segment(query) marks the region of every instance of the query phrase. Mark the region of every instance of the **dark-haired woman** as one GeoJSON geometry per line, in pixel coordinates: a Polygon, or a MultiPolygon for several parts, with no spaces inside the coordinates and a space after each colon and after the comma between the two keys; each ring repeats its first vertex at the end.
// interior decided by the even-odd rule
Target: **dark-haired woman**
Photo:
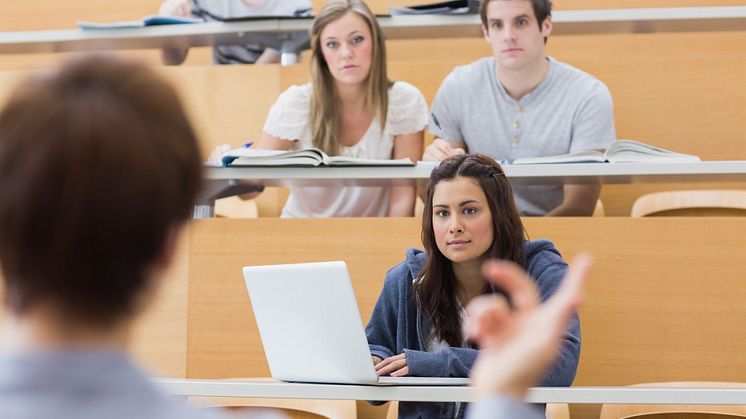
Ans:
{"type": "MultiPolygon", "coordinates": [[[[462,327],[466,315],[463,309],[474,296],[501,291],[491,288],[481,274],[481,263],[490,258],[510,260],[524,267],[534,279],[544,301],[555,292],[568,267],[557,249],[547,240],[526,241],[524,228],[515,206],[511,187],[499,165],[491,158],[481,155],[461,155],[446,159],[433,170],[428,187],[423,218],[422,240],[426,251],[408,249],[405,260],[389,271],[366,332],[376,370],[379,375],[407,376],[467,377],[479,350],[463,338],[462,327]]],[[[579,322],[576,315],[567,331],[558,359],[541,384],[545,386],[571,386],[576,372],[580,350],[580,335],[579,322]]],[[[404,402],[399,404],[399,418],[462,418],[466,405],[457,403],[422,403],[404,402]]]]}

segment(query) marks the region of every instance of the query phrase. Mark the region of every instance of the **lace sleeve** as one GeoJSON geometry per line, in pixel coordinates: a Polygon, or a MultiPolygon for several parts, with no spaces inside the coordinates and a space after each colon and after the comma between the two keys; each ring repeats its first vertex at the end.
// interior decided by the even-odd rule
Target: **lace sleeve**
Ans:
{"type": "Polygon", "coordinates": [[[282,93],[271,107],[267,118],[263,128],[264,132],[275,137],[287,140],[296,141],[302,139],[304,132],[308,129],[309,125],[310,96],[311,90],[310,85],[304,85],[302,86],[292,86],[282,93]]]}
{"type": "Polygon", "coordinates": [[[387,116],[387,128],[392,135],[409,134],[424,130],[428,123],[427,104],[423,95],[415,86],[405,82],[396,82],[389,91],[389,102],[387,116]]]}

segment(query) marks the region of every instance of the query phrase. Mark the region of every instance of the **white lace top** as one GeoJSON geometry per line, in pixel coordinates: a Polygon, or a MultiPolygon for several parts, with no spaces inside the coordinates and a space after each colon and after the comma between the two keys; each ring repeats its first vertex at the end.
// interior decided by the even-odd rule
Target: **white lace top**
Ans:
{"type": "MultiPolygon", "coordinates": [[[[389,90],[389,102],[385,127],[382,132],[378,119],[374,119],[368,129],[356,144],[350,147],[340,146],[339,155],[351,157],[381,159],[389,159],[393,157],[394,140],[397,135],[415,133],[424,129],[428,121],[426,102],[421,92],[411,84],[404,82],[395,82],[389,90]]],[[[371,216],[387,216],[389,205],[389,187],[297,187],[291,189],[288,200],[282,212],[282,217],[323,217],[346,216],[352,217],[371,216]]],[[[309,117],[312,88],[310,84],[298,86],[292,86],[280,95],[270,110],[263,131],[272,136],[296,142],[293,149],[312,147],[311,129],[309,117]]]]}

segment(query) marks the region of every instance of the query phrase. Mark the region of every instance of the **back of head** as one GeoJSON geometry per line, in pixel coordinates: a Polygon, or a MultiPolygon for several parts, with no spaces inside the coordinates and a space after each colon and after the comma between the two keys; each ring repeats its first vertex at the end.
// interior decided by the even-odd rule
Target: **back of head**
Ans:
{"type": "Polygon", "coordinates": [[[5,282],[5,303],[10,310],[20,315],[40,304],[50,304],[72,319],[108,326],[133,312],[141,292],[148,286],[150,270],[161,257],[170,232],[187,219],[200,183],[200,152],[197,140],[174,89],[143,65],[102,55],[70,61],[53,73],[28,79],[18,87],[0,114],[0,263],[5,282]]]}

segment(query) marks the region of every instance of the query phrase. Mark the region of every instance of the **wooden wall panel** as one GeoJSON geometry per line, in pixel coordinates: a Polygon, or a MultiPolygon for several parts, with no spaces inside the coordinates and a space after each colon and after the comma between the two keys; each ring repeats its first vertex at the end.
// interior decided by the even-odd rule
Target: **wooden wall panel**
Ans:
{"type": "Polygon", "coordinates": [[[188,290],[189,230],[185,227],[171,266],[161,279],[161,286],[155,300],[138,321],[135,325],[131,346],[134,356],[152,371],[158,375],[171,377],[186,377],[187,369],[187,302],[188,290]]]}
{"type": "Polygon", "coordinates": [[[264,375],[268,374],[241,272],[241,266],[281,263],[344,260],[348,262],[362,316],[367,321],[381,287],[386,270],[402,259],[406,248],[419,245],[418,227],[414,219],[387,219],[384,223],[358,219],[335,219],[332,223],[301,219],[288,220],[278,219],[246,220],[217,219],[194,222],[190,242],[190,324],[188,374],[192,377],[223,377],[264,375]],[[358,251],[361,244],[365,246],[365,251],[358,251]]]}
{"type": "MultiPolygon", "coordinates": [[[[741,303],[746,297],[746,288],[741,286],[746,260],[742,256],[746,241],[746,218],[672,218],[666,219],[581,218],[577,219],[525,219],[527,228],[532,238],[550,238],[567,258],[584,249],[594,253],[596,263],[581,313],[583,332],[583,350],[577,385],[622,385],[645,381],[708,380],[740,380],[746,373],[746,358],[740,355],[746,350],[746,310],[741,303]]],[[[192,377],[225,377],[267,375],[267,371],[241,274],[241,267],[247,264],[287,263],[342,259],[348,262],[363,319],[367,320],[380,290],[386,270],[402,260],[404,249],[419,245],[419,219],[310,219],[306,220],[207,220],[194,223],[190,240],[189,341],[188,375],[192,377]]]]}
{"type": "Polygon", "coordinates": [[[75,28],[76,20],[103,21],[112,21],[133,20],[151,14],[156,14],[161,4],[161,0],[73,0],[64,2],[51,0],[33,0],[13,1],[9,0],[3,2],[3,14],[0,18],[0,27],[4,31],[67,29],[75,28]]]}
{"type": "MultiPolygon", "coordinates": [[[[157,67],[165,79],[171,82],[178,91],[185,105],[186,110],[202,142],[205,158],[216,145],[224,143],[239,145],[250,139],[256,140],[261,136],[261,132],[268,110],[280,92],[279,87],[280,80],[277,66],[209,66],[157,67]]],[[[0,71],[0,104],[4,103],[9,93],[24,76],[46,70],[37,69],[33,70],[12,70],[0,71]]]]}
{"type": "MultiPolygon", "coordinates": [[[[552,239],[567,259],[582,249],[594,253],[595,265],[581,312],[583,345],[576,385],[621,385],[649,381],[701,380],[738,381],[746,374],[746,339],[743,277],[746,267],[743,251],[746,246],[746,218],[684,218],[652,219],[603,218],[550,219],[525,219],[530,236],[552,239]]],[[[387,269],[401,260],[405,248],[419,245],[419,219],[344,219],[266,220],[205,220],[194,224],[190,241],[189,288],[188,376],[193,377],[221,377],[266,376],[268,372],[241,274],[241,267],[247,264],[282,263],[344,259],[348,262],[363,320],[367,320],[387,269]]],[[[581,419],[597,414],[597,406],[573,408],[581,419]]]]}
{"type": "Polygon", "coordinates": [[[206,156],[217,144],[228,143],[237,146],[250,139],[257,140],[261,135],[261,131],[269,109],[279,93],[279,74],[276,66],[208,66],[195,66],[161,67],[163,74],[174,83],[180,92],[197,131],[201,138],[206,156]]]}

